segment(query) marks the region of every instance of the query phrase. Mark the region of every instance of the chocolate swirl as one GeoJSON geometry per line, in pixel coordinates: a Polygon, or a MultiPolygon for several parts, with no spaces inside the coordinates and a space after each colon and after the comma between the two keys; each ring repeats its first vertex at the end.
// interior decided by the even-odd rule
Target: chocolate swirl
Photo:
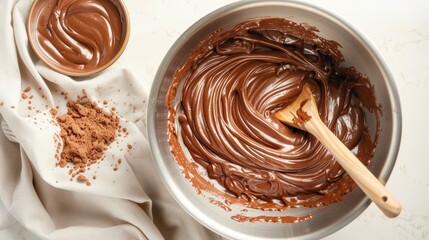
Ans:
{"type": "Polygon", "coordinates": [[[262,200],[270,203],[276,200],[288,206],[312,206],[325,205],[339,200],[354,187],[352,180],[344,175],[344,171],[329,152],[310,134],[285,125],[275,118],[274,113],[296,99],[305,83],[310,85],[316,100],[322,120],[348,148],[353,150],[364,164],[368,164],[375,147],[375,142],[371,141],[365,119],[364,108],[374,111],[375,101],[373,92],[368,80],[364,78],[352,68],[341,67],[342,56],[338,50],[339,46],[336,42],[326,40],[317,36],[314,28],[304,26],[282,19],[260,19],[242,23],[232,30],[210,36],[193,52],[183,68],[176,73],[176,80],[182,81],[181,102],[178,109],[178,119],[181,126],[181,137],[193,159],[206,169],[210,178],[217,181],[236,197],[249,201],[262,200]],[[364,105],[360,98],[369,98],[370,106],[364,105]]]}
{"type": "Polygon", "coordinates": [[[110,0],[103,1],[95,0],[48,0],[42,8],[38,21],[37,29],[38,33],[38,42],[51,59],[66,67],[74,69],[93,69],[110,61],[118,51],[123,37],[123,29],[121,15],[115,3],[110,0]]]}

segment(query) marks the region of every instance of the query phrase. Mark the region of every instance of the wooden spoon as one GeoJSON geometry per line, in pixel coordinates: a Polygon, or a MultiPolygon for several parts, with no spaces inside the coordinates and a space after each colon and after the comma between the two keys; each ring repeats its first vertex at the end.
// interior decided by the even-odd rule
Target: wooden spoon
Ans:
{"type": "Polygon", "coordinates": [[[401,211],[400,203],[392,196],[384,186],[359,160],[330,130],[321,120],[318,113],[318,110],[309,86],[304,85],[302,92],[295,101],[275,114],[278,119],[288,125],[308,132],[315,136],[331,153],[337,161],[345,170],[349,175],[363,191],[380,209],[385,215],[392,218],[398,216],[401,211]]]}

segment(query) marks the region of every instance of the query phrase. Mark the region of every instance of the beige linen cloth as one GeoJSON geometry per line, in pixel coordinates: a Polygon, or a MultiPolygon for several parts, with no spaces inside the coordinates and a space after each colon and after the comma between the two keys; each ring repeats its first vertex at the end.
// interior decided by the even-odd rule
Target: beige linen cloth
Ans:
{"type": "Polygon", "coordinates": [[[145,135],[146,103],[149,86],[143,86],[130,69],[120,68],[116,65],[93,77],[74,79],[55,72],[42,63],[34,54],[28,42],[26,30],[27,15],[32,3],[30,0],[0,0],[0,106],[0,119],[5,121],[13,132],[18,143],[9,141],[0,130],[0,230],[17,221],[34,234],[42,239],[80,240],[91,239],[219,239],[216,235],[204,228],[183,211],[165,189],[152,160],[145,135]],[[59,116],[67,112],[66,102],[82,95],[84,89],[91,101],[100,102],[99,106],[107,109],[115,107],[121,118],[121,125],[128,129],[129,135],[119,137],[107,150],[105,159],[97,170],[97,179],[89,187],[76,181],[71,181],[66,168],[55,167],[55,147],[53,134],[60,130],[48,122],[53,119],[50,114],[46,114],[49,108],[59,106],[59,116]],[[28,86],[32,90],[25,94],[33,99],[23,99],[21,95],[28,86]],[[123,160],[116,172],[112,166],[119,158],[123,160]],[[131,144],[133,148],[128,151],[127,144],[131,144]],[[67,100],[61,92],[68,93],[67,100]],[[105,100],[109,101],[107,105],[101,104],[105,100]]]}

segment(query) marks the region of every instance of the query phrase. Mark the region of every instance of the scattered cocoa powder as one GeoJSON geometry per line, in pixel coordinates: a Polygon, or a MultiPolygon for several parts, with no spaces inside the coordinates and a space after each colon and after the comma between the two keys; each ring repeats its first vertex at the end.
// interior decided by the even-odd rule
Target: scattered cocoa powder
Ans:
{"type": "Polygon", "coordinates": [[[85,176],[81,174],[82,175],[78,175],[77,180],[77,181],[82,182],[86,182],[89,180],[85,177],[87,176],[85,176]]]}
{"type": "MultiPolygon", "coordinates": [[[[56,118],[61,130],[60,135],[64,143],[63,150],[61,154],[61,159],[57,161],[57,166],[64,167],[70,162],[73,166],[69,173],[73,179],[79,173],[85,172],[86,168],[93,164],[97,163],[102,160],[102,156],[107,148],[116,138],[116,132],[119,127],[119,117],[115,114],[105,112],[94,103],[88,102],[82,102],[83,98],[78,98],[78,101],[68,101],[67,106],[69,111],[65,114],[56,118]]],[[[79,182],[83,182],[83,177],[88,181],[84,175],[80,174],[77,179],[79,182]]],[[[53,115],[57,115],[57,110],[51,109],[53,115]]]]}
{"type": "Polygon", "coordinates": [[[111,166],[112,166],[114,171],[117,171],[119,166],[122,162],[122,161],[123,160],[119,159],[117,160],[117,164],[111,164],[111,166]]]}
{"type": "MultiPolygon", "coordinates": [[[[103,159],[104,152],[107,148],[116,138],[116,133],[120,134],[122,131],[128,136],[128,129],[119,127],[119,118],[116,114],[116,108],[112,107],[110,113],[104,111],[97,106],[95,102],[90,102],[86,95],[86,91],[82,90],[83,96],[77,96],[76,101],[69,101],[67,104],[68,112],[61,116],[57,116],[59,107],[49,108],[47,104],[45,107],[55,119],[52,123],[60,127],[60,134],[54,134],[54,141],[56,149],[55,156],[56,166],[69,169],[70,181],[76,180],[91,187],[91,181],[84,175],[86,170],[90,170],[90,165],[95,164],[99,164],[103,159]]],[[[26,87],[21,94],[22,99],[27,100],[27,110],[34,110],[38,113],[42,112],[35,107],[31,106],[33,97],[34,96],[29,94],[31,87],[26,87]]],[[[115,172],[123,160],[118,159],[117,163],[111,166],[115,172]]],[[[64,99],[68,98],[68,92],[60,92],[64,99]]],[[[95,172],[92,177],[93,181],[97,178],[95,172]]],[[[110,102],[104,99],[103,104],[106,105],[110,102]]],[[[133,147],[128,143],[128,150],[133,147]]],[[[0,102],[0,106],[4,106],[4,102],[0,102]]],[[[41,97],[47,99],[47,96],[43,95],[41,97]]],[[[34,124],[38,124],[35,120],[34,124]]],[[[15,106],[10,107],[15,109],[15,106]]]]}
{"type": "Polygon", "coordinates": [[[51,108],[50,111],[50,112],[54,117],[58,112],[59,111],[55,108],[51,108]]]}

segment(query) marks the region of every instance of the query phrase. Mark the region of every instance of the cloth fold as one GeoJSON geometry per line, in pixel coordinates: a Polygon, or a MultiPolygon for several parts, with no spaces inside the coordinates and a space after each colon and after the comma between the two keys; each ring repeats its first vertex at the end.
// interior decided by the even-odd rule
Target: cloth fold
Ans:
{"type": "Polygon", "coordinates": [[[146,119],[148,86],[143,86],[141,81],[133,74],[132,70],[114,65],[97,75],[83,78],[72,78],[58,73],[50,69],[35,56],[28,42],[26,30],[26,20],[32,1],[26,0],[2,0],[0,4],[0,52],[2,56],[0,60],[0,120],[5,120],[15,136],[18,143],[9,142],[0,130],[0,230],[7,227],[16,220],[35,235],[43,239],[221,239],[199,224],[183,211],[166,190],[155,169],[146,138],[146,119]],[[57,148],[54,135],[59,134],[60,128],[52,123],[53,117],[48,110],[57,107],[59,116],[67,112],[66,101],[75,100],[84,95],[106,111],[115,108],[120,120],[121,127],[127,129],[127,134],[120,134],[105,152],[104,160],[86,172],[90,176],[97,175],[89,187],[70,178],[69,169],[56,166],[55,156],[57,148]],[[123,160],[115,171],[112,166],[117,163],[118,159],[123,160]]]}

